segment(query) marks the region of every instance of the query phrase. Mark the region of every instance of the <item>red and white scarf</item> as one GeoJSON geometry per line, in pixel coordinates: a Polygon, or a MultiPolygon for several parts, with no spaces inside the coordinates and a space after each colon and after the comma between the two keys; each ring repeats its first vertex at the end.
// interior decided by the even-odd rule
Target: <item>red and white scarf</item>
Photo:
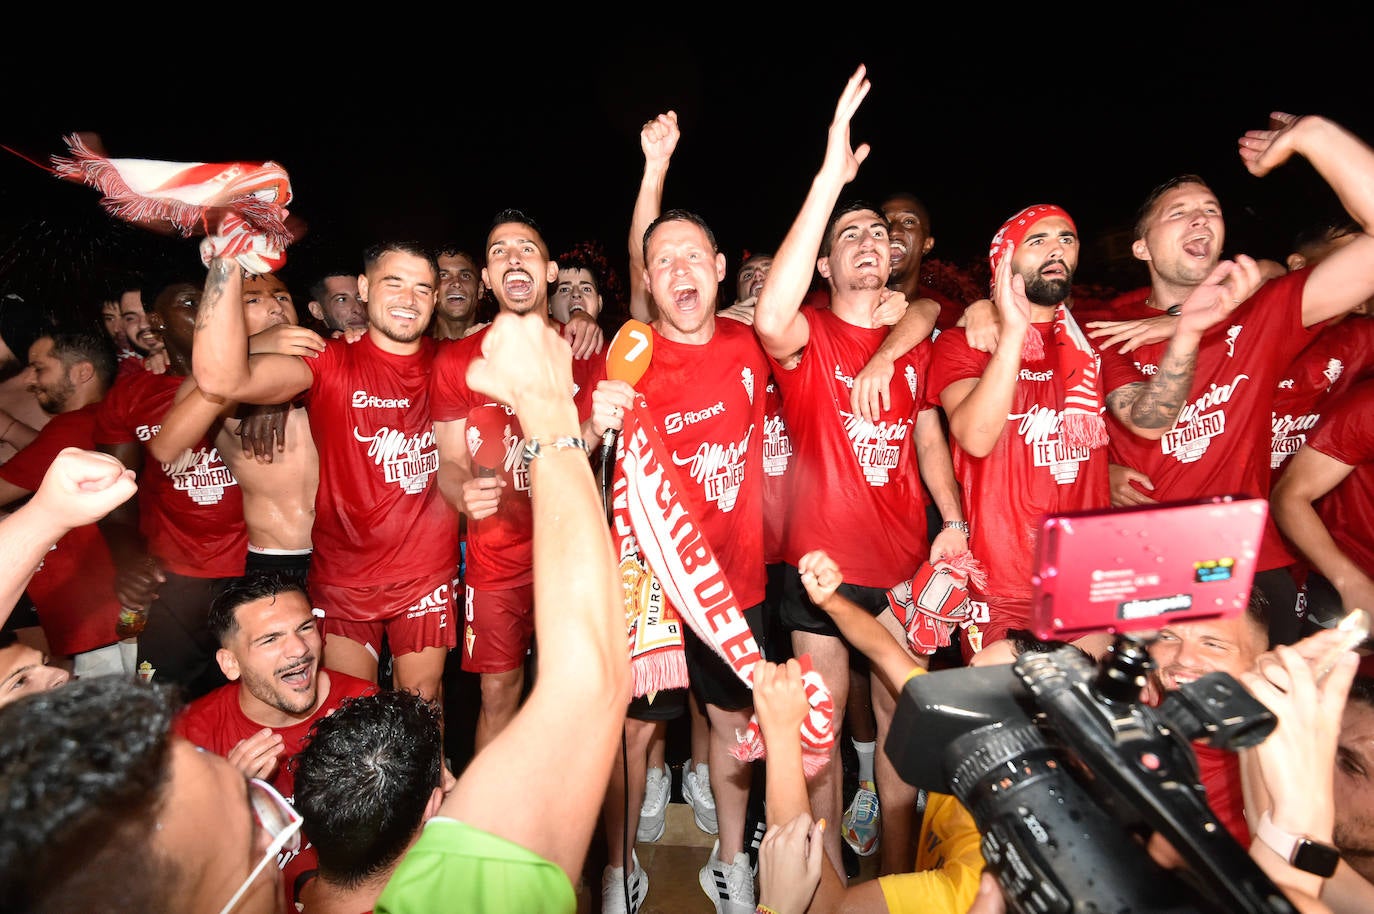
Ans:
{"type": "Polygon", "coordinates": [[[154,160],[109,158],[92,149],[79,133],[66,138],[70,156],[50,158],[55,172],[61,178],[78,181],[102,191],[102,206],[115,218],[146,226],[169,224],[185,238],[204,233],[207,237],[200,254],[207,263],[210,256],[235,257],[248,272],[265,274],[285,263],[284,251],[293,238],[286,224],[292,193],[288,172],[277,162],[181,163],[154,160]]]}
{"type": "MultiPolygon", "coordinates": [[[[1071,447],[1097,448],[1108,444],[1107,432],[1103,414],[1105,406],[1099,385],[1100,358],[1074,320],[1067,307],[1061,303],[1055,310],[1053,334],[1057,358],[1056,379],[1060,389],[1061,437],[1071,447]]],[[[1040,204],[1025,208],[1006,221],[994,236],[989,254],[994,279],[1007,241],[1019,246],[1037,223],[1048,217],[1062,217],[1076,233],[1076,226],[1067,212],[1056,205],[1040,204]]],[[[1025,338],[1022,354],[1022,362],[1040,362],[1046,357],[1044,341],[1039,331],[1030,326],[1025,338]]]]}
{"type": "MultiPolygon", "coordinates": [[[[653,424],[644,396],[636,394],[633,407],[626,412],[615,455],[620,471],[614,488],[612,536],[622,557],[638,553],[661,586],[666,599],[697,636],[727,662],[744,683],[752,688],[752,670],[763,657],[721,566],[682,494],[682,487],[671,454],[653,424]]],[[[809,776],[825,766],[834,741],[832,700],[820,676],[812,670],[809,677],[803,676],[812,710],[801,729],[804,766],[809,776]]],[[[732,751],[738,759],[749,761],[765,755],[756,720],[752,719],[732,751]]],[[[650,676],[652,671],[636,669],[636,693],[640,694],[640,676],[650,676]]],[[[803,669],[810,669],[809,656],[803,669]]]]}
{"type": "Polygon", "coordinates": [[[986,587],[986,570],[966,549],[957,555],[933,563],[929,561],[921,563],[912,580],[904,581],[887,591],[890,609],[906,629],[908,644],[915,653],[928,656],[951,644],[952,631],[957,626],[967,624],[971,614],[971,603],[967,587],[971,580],[979,588],[986,587]]]}

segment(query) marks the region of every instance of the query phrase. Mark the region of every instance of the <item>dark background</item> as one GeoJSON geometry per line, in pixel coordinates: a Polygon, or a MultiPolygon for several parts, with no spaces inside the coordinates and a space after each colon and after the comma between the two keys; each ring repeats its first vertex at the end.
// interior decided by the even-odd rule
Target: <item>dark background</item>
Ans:
{"type": "MultiPolygon", "coordinates": [[[[799,24],[802,39],[769,39],[789,26],[763,7],[725,12],[683,11],[675,25],[620,34],[602,28],[534,27],[520,14],[466,31],[458,9],[437,15],[369,10],[341,44],[323,33],[289,42],[258,25],[242,42],[201,42],[212,51],[110,45],[102,56],[67,53],[44,68],[5,63],[10,105],[0,144],[40,162],[65,151],[65,133],[97,131],[111,156],[185,162],[275,159],[290,171],[296,198],[290,209],[310,226],[282,272],[300,300],[318,270],[360,268],[362,247],[384,237],[457,242],[480,253],[490,218],[503,206],[521,207],[542,224],[555,255],[583,240],[599,239],[617,270],[624,270],[628,221],[642,165],[637,133],[644,120],[672,107],[684,133],[666,183],[665,205],[696,209],[712,224],[733,270],[742,249],[776,249],[818,169],[837,95],[858,62],[867,63],[873,88],[854,120],[853,139],[873,147],[850,193],[875,199],[904,188],[927,202],[937,243],[931,257],[958,264],[982,263],[991,235],[1008,215],[1033,202],[1058,202],[1075,217],[1085,246],[1078,279],[1126,288],[1144,283],[1144,269],[1129,259],[1129,228],[1136,207],[1154,185],[1180,172],[1198,172],[1218,191],[1228,222],[1227,252],[1282,258],[1298,228],[1335,210],[1335,197],[1300,159],[1262,180],[1248,175],[1235,151],[1238,136],[1266,125],[1269,110],[1325,114],[1374,141],[1374,115],[1362,25],[1308,7],[1209,13],[1180,7],[985,9],[926,8],[909,22],[881,7],[837,7],[799,24]],[[839,34],[831,19],[860,24],[856,37],[839,34]]],[[[112,271],[169,265],[199,273],[196,239],[169,239],[112,221],[100,208],[96,190],[65,182],[0,149],[0,288],[62,310],[89,302],[112,271]]]]}

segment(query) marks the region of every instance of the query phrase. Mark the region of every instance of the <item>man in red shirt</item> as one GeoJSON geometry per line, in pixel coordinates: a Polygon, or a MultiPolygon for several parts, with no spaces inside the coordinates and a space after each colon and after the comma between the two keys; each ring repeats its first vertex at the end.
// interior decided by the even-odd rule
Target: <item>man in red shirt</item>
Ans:
{"type": "MultiPolygon", "coordinates": [[[[1340,125],[1320,116],[1297,117],[1279,113],[1266,130],[1250,130],[1239,140],[1239,153],[1247,169],[1259,178],[1299,155],[1326,181],[1359,227],[1350,240],[1314,266],[1270,279],[1251,297],[1241,296],[1233,313],[1206,332],[1199,346],[1192,383],[1185,392],[1177,421],[1157,440],[1142,439],[1109,420],[1110,452],[1114,504],[1185,500],[1216,494],[1269,495],[1274,399],[1287,370],[1324,321],[1347,313],[1374,295],[1374,149],[1340,125]]],[[[1197,175],[1181,175],[1158,186],[1143,203],[1136,221],[1132,253],[1148,265],[1151,283],[1143,300],[1118,315],[1133,321],[1088,331],[1099,343],[1109,404],[1118,386],[1167,370],[1160,357],[1167,341],[1117,347],[1123,331],[1147,318],[1169,313],[1212,271],[1225,244],[1225,221],[1214,191],[1197,175]]],[[[1300,627],[1292,557],[1272,531],[1272,519],[1261,548],[1256,584],[1269,597],[1270,634],[1276,644],[1296,641],[1300,627]]]]}
{"type": "MultiPolygon", "coordinates": [[[[782,397],[783,413],[794,451],[788,470],[793,494],[783,556],[792,569],[803,554],[822,547],[847,569],[849,596],[876,616],[887,610],[887,589],[912,576],[923,562],[965,551],[968,530],[938,409],[927,406],[925,387],[930,357],[929,326],[919,333],[917,345],[893,360],[893,382],[871,417],[871,404],[854,404],[858,374],[897,331],[880,324],[876,312],[886,302],[903,294],[886,288],[891,268],[888,220],[879,208],[859,201],[839,202],[839,195],[870,151],[866,144],[851,148],[849,122],[869,90],[863,67],[851,78],[834,112],[824,160],[798,215],[777,253],[756,305],[754,328],[768,354],[782,397]],[[815,269],[830,283],[829,309],[801,306],[815,269]],[[927,490],[943,525],[935,536],[927,535],[927,490]]],[[[848,701],[849,649],[836,627],[805,595],[798,572],[786,571],[781,621],[791,631],[794,654],[808,653],[832,694],[837,712],[848,701]]],[[[882,872],[908,868],[914,856],[911,816],[893,812],[914,809],[916,794],[882,753],[874,762],[878,793],[888,814],[882,817],[882,872]]],[[[838,823],[841,813],[841,768],[837,747],[828,765],[809,783],[816,816],[838,823]]],[[[870,684],[880,743],[886,738],[897,697],[882,683],[870,684]]],[[[825,832],[826,849],[837,868],[842,868],[838,827],[825,832]]]]}
{"type": "MultiPolygon", "coordinates": [[[[528,473],[517,458],[523,432],[510,407],[467,385],[467,367],[480,356],[490,324],[459,339],[444,342],[434,361],[431,402],[440,461],[439,486],[450,504],[466,516],[465,614],[462,649],[462,669],[480,676],[481,704],[474,741],[478,752],[514,718],[524,692],[524,669],[534,630],[532,581],[533,527],[528,473]],[[494,450],[501,463],[484,474],[474,472],[469,437],[478,434],[477,410],[492,410],[505,434],[494,450]]],[[[480,278],[496,300],[500,313],[537,314],[556,327],[549,313],[548,285],[558,279],[558,267],[538,226],[518,209],[498,212],[486,237],[486,260],[480,278]]],[[[573,358],[574,386],[585,386],[599,359],[573,358]]],[[[590,322],[585,312],[576,322],[590,322]]]]}
{"type": "MultiPolygon", "coordinates": [[[[312,723],[340,706],[344,698],[376,693],[375,683],[320,667],[323,639],[309,601],[299,584],[281,575],[263,574],[240,578],[227,584],[211,605],[208,624],[221,646],[215,657],[229,683],[191,702],[177,719],[174,731],[202,748],[224,757],[246,776],[268,781],[284,798],[293,799],[294,781],[290,760],[305,746],[312,723]]],[[[283,870],[293,873],[314,868],[313,851],[307,844],[300,851],[300,860],[278,860],[283,870]]],[[[289,895],[295,896],[291,879],[286,886],[289,895]]]]}
{"type": "MultiPolygon", "coordinates": [[[[78,526],[56,543],[36,571],[27,588],[52,653],[70,659],[74,676],[133,672],[135,644],[121,645],[115,629],[121,606],[115,594],[115,568],[108,547],[96,524],[78,526]]],[[[28,348],[28,384],[39,404],[52,417],[33,441],[0,467],[0,506],[7,506],[37,490],[54,458],[65,446],[93,450],[96,413],[118,370],[110,345],[92,334],[64,334],[43,335],[28,348]]]]}
{"type": "Polygon", "coordinates": [[[123,607],[147,609],[147,623],[138,636],[138,662],[147,662],[158,681],[179,684],[192,699],[224,683],[214,660],[215,641],[204,625],[208,605],[224,580],[242,575],[248,541],[239,484],[211,442],[202,437],[177,466],[146,458],[148,444],[172,407],[183,380],[189,373],[201,290],[194,282],[176,281],[165,286],[155,299],[151,325],[161,334],[169,364],[165,373],[134,372],[112,385],[98,412],[94,436],[97,448],[111,454],[139,475],[139,498],[120,506],[99,523],[117,567],[116,592],[123,607]]]}
{"type": "Polygon", "coordinates": [[[376,682],[384,636],[393,656],[393,683],[429,699],[440,699],[446,654],[457,642],[452,616],[452,591],[458,563],[458,517],[434,484],[439,461],[430,409],[429,383],[437,342],[425,334],[434,309],[437,277],[434,258],[413,242],[387,242],[368,248],[358,289],[368,303],[368,331],[353,344],[343,339],[327,339],[322,350],[303,345],[300,354],[250,354],[242,299],[243,271],[231,258],[212,260],[196,334],[195,378],[205,395],[261,404],[287,403],[303,392],[320,462],[308,586],[328,632],[329,668],[376,682]]]}

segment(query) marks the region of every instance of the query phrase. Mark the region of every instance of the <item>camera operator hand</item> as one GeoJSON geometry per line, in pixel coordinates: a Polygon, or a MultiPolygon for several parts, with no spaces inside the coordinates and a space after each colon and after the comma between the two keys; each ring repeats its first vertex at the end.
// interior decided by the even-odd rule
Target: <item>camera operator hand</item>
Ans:
{"type": "MultiPolygon", "coordinates": [[[[1342,650],[1343,631],[1333,629],[1318,632],[1291,646],[1283,645],[1261,655],[1252,670],[1241,675],[1241,682],[1279,719],[1275,730],[1259,745],[1243,751],[1242,775],[1246,793],[1246,814],[1255,833],[1263,816],[1283,831],[1331,846],[1335,816],[1333,789],[1334,765],[1345,703],[1359,658],[1352,650],[1342,650]],[[1340,653],[1326,675],[1317,677],[1334,650],[1340,653]]],[[[1319,895],[1323,886],[1323,877],[1296,868],[1258,836],[1251,842],[1251,854],[1277,883],[1319,895]]]]}

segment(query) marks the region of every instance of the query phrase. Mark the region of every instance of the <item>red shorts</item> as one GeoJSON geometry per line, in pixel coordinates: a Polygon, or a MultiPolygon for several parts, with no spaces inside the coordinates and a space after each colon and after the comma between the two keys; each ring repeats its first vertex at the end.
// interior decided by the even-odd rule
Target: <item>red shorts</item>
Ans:
{"type": "Polygon", "coordinates": [[[363,645],[375,657],[380,656],[383,632],[394,657],[431,647],[455,648],[458,639],[452,610],[454,588],[453,573],[446,571],[410,581],[362,587],[349,587],[313,582],[309,585],[313,605],[323,612],[322,628],[326,635],[336,635],[363,645]]]}
{"type": "Polygon", "coordinates": [[[500,590],[476,590],[470,586],[465,587],[465,618],[463,644],[462,669],[475,673],[498,673],[510,671],[523,665],[533,637],[533,585],[500,590]]]}

